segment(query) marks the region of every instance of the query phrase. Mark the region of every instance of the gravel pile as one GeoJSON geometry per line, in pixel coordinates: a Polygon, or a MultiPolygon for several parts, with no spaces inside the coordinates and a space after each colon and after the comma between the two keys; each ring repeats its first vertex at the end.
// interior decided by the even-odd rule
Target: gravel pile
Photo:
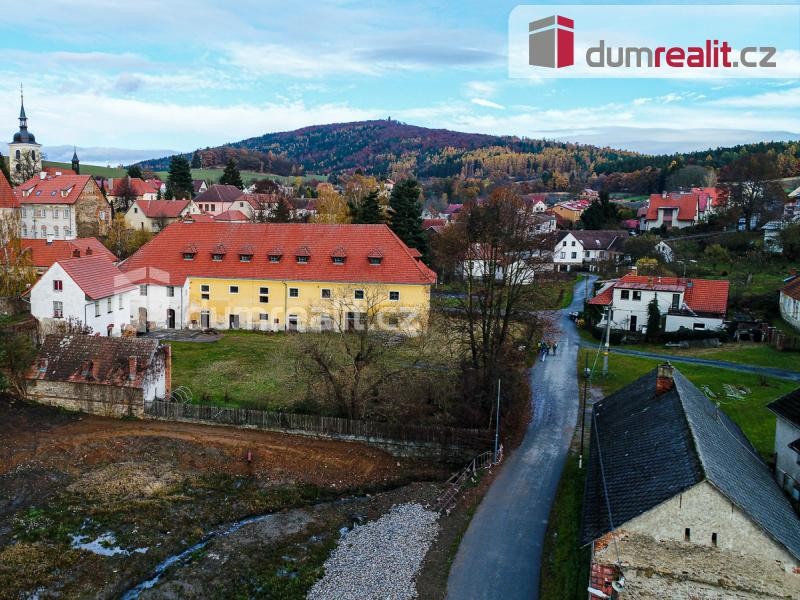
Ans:
{"type": "Polygon", "coordinates": [[[394,505],[391,511],[375,521],[353,528],[342,540],[325,563],[325,576],[312,587],[307,596],[309,600],[401,600],[417,598],[415,579],[424,557],[438,532],[437,513],[427,510],[417,503],[394,505]]]}

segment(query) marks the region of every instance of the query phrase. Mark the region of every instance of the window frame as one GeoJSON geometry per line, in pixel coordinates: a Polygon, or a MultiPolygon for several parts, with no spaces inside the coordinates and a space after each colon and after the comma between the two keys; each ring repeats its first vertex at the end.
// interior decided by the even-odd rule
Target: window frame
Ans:
{"type": "Polygon", "coordinates": [[[291,287],[289,288],[288,289],[288,297],[291,298],[299,298],[299,288],[295,287],[291,287]]]}
{"type": "Polygon", "coordinates": [[[355,300],[364,300],[365,294],[364,290],[362,289],[356,289],[354,290],[354,294],[353,296],[355,300]]]}
{"type": "Polygon", "coordinates": [[[398,291],[389,291],[389,301],[399,301],[400,299],[400,292],[398,291]]]}

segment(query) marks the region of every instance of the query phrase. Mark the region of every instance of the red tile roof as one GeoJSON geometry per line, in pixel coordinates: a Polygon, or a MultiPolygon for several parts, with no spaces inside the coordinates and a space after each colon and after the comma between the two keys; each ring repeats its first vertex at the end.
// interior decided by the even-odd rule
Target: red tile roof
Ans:
{"type": "Polygon", "coordinates": [[[14,191],[15,197],[20,204],[74,204],[78,199],[81,193],[89,182],[95,180],[89,175],[65,175],[59,176],[47,176],[43,179],[37,175],[19,186],[14,191]]]}
{"type": "Polygon", "coordinates": [[[190,200],[139,200],[135,203],[142,211],[145,216],[149,218],[156,218],[160,217],[169,218],[176,218],[180,216],[183,211],[189,204],[190,200]]]}
{"type": "Polygon", "coordinates": [[[664,208],[678,208],[677,220],[686,221],[694,221],[698,216],[698,208],[699,202],[698,195],[694,193],[671,195],[665,198],[660,194],[651,194],[649,203],[646,214],[646,221],[657,221],[659,209],[664,208]]]}
{"type": "Polygon", "coordinates": [[[0,208],[16,208],[19,204],[11,187],[8,181],[0,170],[0,208]]]}
{"type": "Polygon", "coordinates": [[[422,222],[422,230],[427,229],[431,227],[441,227],[447,225],[448,221],[445,219],[424,219],[422,222]]]}
{"type": "Polygon", "coordinates": [[[207,190],[199,194],[195,199],[196,203],[205,202],[233,202],[243,195],[242,190],[233,185],[217,184],[212,184],[207,190]]]}
{"type": "Polygon", "coordinates": [[[213,217],[215,221],[228,222],[248,222],[249,218],[240,210],[235,209],[233,210],[227,210],[213,217]]]}
{"type": "Polygon", "coordinates": [[[800,301],[800,276],[795,276],[787,282],[785,286],[781,289],[781,293],[790,297],[796,300],[800,301]]]}
{"type": "Polygon", "coordinates": [[[52,176],[56,176],[56,173],[60,173],[62,175],[76,175],[77,173],[72,169],[66,169],[52,166],[48,166],[43,168],[43,169],[47,174],[52,176]]]}
{"type": "Polygon", "coordinates": [[[411,250],[385,225],[350,225],[199,222],[187,223],[181,220],[172,223],[120,266],[137,283],[150,282],[171,285],[182,285],[188,276],[254,279],[280,279],[300,281],[319,281],[430,284],[436,282],[436,274],[424,264],[416,260],[411,250]],[[228,253],[222,261],[211,261],[212,250],[221,243],[232,249],[250,243],[255,253],[251,262],[242,263],[236,252],[228,253]],[[347,258],[344,265],[333,265],[331,255],[340,248],[346,252],[347,258]],[[183,249],[191,242],[198,249],[193,260],[184,260],[183,249]],[[269,263],[268,256],[274,248],[283,248],[280,263],[269,263]],[[299,251],[308,252],[309,260],[307,264],[298,264],[296,258],[299,251]],[[369,256],[383,256],[380,265],[370,265],[369,256]],[[152,272],[162,277],[157,279],[152,272]]]}
{"type": "Polygon", "coordinates": [[[31,253],[33,266],[44,268],[49,268],[54,262],[75,258],[75,252],[79,252],[79,257],[96,256],[102,256],[113,262],[117,262],[118,258],[96,238],[79,238],[71,240],[54,240],[48,244],[46,239],[21,239],[21,248],[31,253]]]}
{"type": "MultiPolygon", "coordinates": [[[[154,180],[149,180],[145,181],[139,178],[128,178],[130,187],[133,194],[138,197],[144,196],[146,194],[156,194],[160,188],[160,181],[155,185],[151,182],[154,180]]],[[[124,178],[108,179],[107,182],[107,195],[114,196],[124,178]]]]}
{"type": "Polygon", "coordinates": [[[687,306],[694,311],[704,313],[725,314],[727,310],[727,304],[730,285],[728,280],[688,279],[669,277],[641,276],[627,273],[603,293],[596,296],[590,300],[588,304],[603,305],[609,305],[612,299],[613,289],[635,289],[665,291],[684,292],[684,301],[687,306]]]}
{"type": "Polygon", "coordinates": [[[125,274],[121,272],[115,264],[105,256],[93,256],[81,258],[74,258],[56,261],[84,292],[90,299],[95,300],[107,297],[125,291],[131,290],[135,287],[125,274]]]}

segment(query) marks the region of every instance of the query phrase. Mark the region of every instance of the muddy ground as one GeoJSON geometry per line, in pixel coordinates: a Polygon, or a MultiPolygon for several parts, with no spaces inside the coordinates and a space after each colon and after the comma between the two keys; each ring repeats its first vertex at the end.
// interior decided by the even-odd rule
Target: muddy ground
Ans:
{"type": "Polygon", "coordinates": [[[159,562],[204,540],[208,543],[167,572],[142,598],[297,598],[322,574],[321,565],[335,543],[341,527],[351,525],[354,518],[375,518],[399,501],[431,502],[439,490],[434,483],[446,479],[452,467],[395,458],[361,444],[326,441],[258,431],[165,422],[106,419],[69,413],[0,398],[0,598],[117,598],[137,584],[148,579],[159,562]],[[243,517],[276,513],[275,517],[245,526],[230,535],[208,538],[243,517]],[[85,542],[104,539],[98,546],[107,556],[72,546],[76,534],[85,542]]]}

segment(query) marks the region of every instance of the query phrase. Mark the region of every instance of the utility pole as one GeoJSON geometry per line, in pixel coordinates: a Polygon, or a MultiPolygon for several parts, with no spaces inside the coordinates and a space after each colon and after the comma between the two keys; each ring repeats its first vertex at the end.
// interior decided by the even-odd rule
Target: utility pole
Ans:
{"type": "Polygon", "coordinates": [[[496,426],[494,448],[494,463],[496,464],[498,461],[499,439],[500,406],[500,397],[501,381],[498,377],[497,393],[496,414],[496,426]]]}
{"type": "Polygon", "coordinates": [[[603,355],[603,376],[608,376],[608,359],[610,343],[610,325],[613,312],[613,300],[612,304],[607,308],[605,337],[603,355]]]}
{"type": "Polygon", "coordinates": [[[585,417],[588,389],[588,384],[591,373],[588,365],[589,359],[588,351],[585,356],[586,359],[584,373],[584,386],[581,410],[581,433],[579,459],[579,469],[582,469],[582,465],[584,449],[585,427],[585,417]]]}

